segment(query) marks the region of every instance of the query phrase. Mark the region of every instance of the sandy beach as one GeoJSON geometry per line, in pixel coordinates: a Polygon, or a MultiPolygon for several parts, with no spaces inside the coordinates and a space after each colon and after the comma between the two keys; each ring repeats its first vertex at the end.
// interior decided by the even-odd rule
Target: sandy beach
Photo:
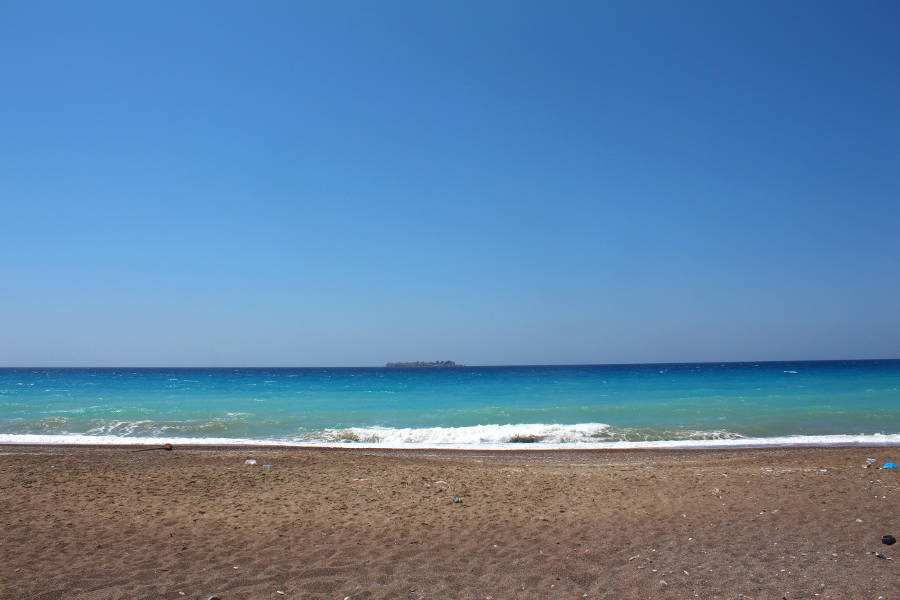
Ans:
{"type": "Polygon", "coordinates": [[[900,592],[899,547],[881,544],[884,533],[900,537],[900,473],[860,467],[867,457],[898,461],[900,447],[712,451],[537,451],[505,452],[194,448],[137,452],[132,448],[6,446],[0,449],[0,508],[4,538],[0,551],[0,597],[6,599],[218,598],[222,600],[260,598],[464,598],[468,599],[541,598],[896,598],[900,592]],[[897,559],[879,559],[875,551],[897,559]]]}

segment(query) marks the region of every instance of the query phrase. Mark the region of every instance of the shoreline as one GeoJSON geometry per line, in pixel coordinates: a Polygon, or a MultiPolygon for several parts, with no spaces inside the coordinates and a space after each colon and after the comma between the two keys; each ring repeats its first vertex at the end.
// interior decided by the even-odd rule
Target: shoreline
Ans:
{"type": "MultiPolygon", "coordinates": [[[[63,455],[78,452],[121,454],[187,456],[242,456],[252,457],[258,455],[283,457],[316,456],[378,457],[414,460],[436,458],[454,460],[491,459],[491,462],[536,460],[564,464],[571,460],[609,462],[620,460],[628,462],[677,460],[713,461],[729,457],[748,459],[756,457],[796,455],[811,456],[852,453],[883,454],[896,463],[900,457],[900,445],[854,446],[777,446],[755,447],[623,448],[557,448],[521,447],[506,449],[489,448],[381,447],[362,448],[347,446],[289,446],[204,444],[180,446],[174,444],[171,450],[165,450],[159,445],[120,445],[12,444],[0,443],[0,456],[30,455],[35,456],[63,455]]],[[[881,472],[877,461],[868,472],[881,472]]]]}
{"type": "MultiPolygon", "coordinates": [[[[43,456],[89,453],[105,453],[123,455],[135,453],[138,459],[143,455],[248,457],[261,456],[279,457],[319,456],[374,457],[417,460],[437,459],[485,462],[521,461],[535,460],[563,464],[583,464],[570,461],[595,461],[601,463],[622,461],[639,465],[641,461],[715,461],[730,457],[745,460],[756,457],[779,456],[819,456],[833,453],[839,455],[855,451],[868,455],[882,453],[895,463],[900,457],[900,445],[858,446],[779,446],[757,447],[625,448],[578,448],[548,449],[533,447],[504,449],[488,448],[377,447],[363,448],[344,446],[302,446],[226,445],[216,444],[181,446],[174,445],[171,450],[164,450],[160,445],[120,445],[12,444],[0,443],[0,457],[20,455],[43,456]]],[[[873,473],[881,471],[877,462],[868,472],[873,473]]]]}
{"type": "Polygon", "coordinates": [[[892,447],[900,446],[900,434],[850,434],[761,438],[584,442],[485,442],[463,443],[397,442],[368,442],[263,440],[230,438],[129,437],[70,434],[64,435],[0,434],[0,446],[77,447],[106,447],[119,448],[160,446],[167,443],[184,448],[210,447],[243,449],[254,448],[281,449],[299,448],[316,449],[341,449],[367,451],[377,450],[500,451],[504,452],[531,451],[563,452],[568,451],[684,450],[715,449],[817,448],[892,447]]]}

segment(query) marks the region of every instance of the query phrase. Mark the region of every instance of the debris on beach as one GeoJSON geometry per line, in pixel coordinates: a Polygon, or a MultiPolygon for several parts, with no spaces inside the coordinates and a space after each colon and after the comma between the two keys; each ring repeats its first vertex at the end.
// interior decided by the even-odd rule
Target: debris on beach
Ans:
{"type": "Polygon", "coordinates": [[[886,462],[881,468],[881,469],[885,470],[894,470],[898,469],[898,465],[896,463],[890,462],[886,462]]]}
{"type": "Polygon", "coordinates": [[[893,558],[889,557],[888,557],[882,553],[876,553],[875,556],[880,559],[887,560],[893,560],[893,558]]]}
{"type": "Polygon", "coordinates": [[[453,501],[453,503],[457,504],[461,504],[463,502],[461,498],[458,496],[456,496],[453,501]]]}
{"type": "Polygon", "coordinates": [[[867,464],[863,465],[863,468],[867,469],[871,468],[874,463],[876,462],[876,458],[866,458],[866,463],[867,464]]]}
{"type": "Polygon", "coordinates": [[[166,443],[162,446],[158,447],[144,448],[133,451],[136,452],[140,452],[158,450],[168,451],[172,451],[175,449],[171,443],[166,443]]]}
{"type": "Polygon", "coordinates": [[[896,543],[896,538],[892,535],[883,535],[881,539],[882,543],[886,545],[892,545],[896,543]]]}
{"type": "Polygon", "coordinates": [[[256,465],[257,463],[256,459],[246,459],[244,462],[245,465],[256,465]]]}

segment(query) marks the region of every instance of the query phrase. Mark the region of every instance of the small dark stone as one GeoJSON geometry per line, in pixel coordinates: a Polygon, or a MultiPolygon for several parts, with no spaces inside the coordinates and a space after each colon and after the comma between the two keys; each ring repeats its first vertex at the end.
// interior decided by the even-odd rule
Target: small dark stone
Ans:
{"type": "Polygon", "coordinates": [[[892,535],[884,535],[881,540],[883,544],[888,545],[892,545],[896,543],[896,538],[892,535]]]}

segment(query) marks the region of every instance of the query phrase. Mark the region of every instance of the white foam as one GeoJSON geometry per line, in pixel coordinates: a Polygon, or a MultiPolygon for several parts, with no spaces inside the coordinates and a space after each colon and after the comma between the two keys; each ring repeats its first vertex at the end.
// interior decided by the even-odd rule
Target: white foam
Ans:
{"type": "MultiPolygon", "coordinates": [[[[35,434],[0,434],[0,444],[59,445],[158,445],[169,443],[178,446],[286,446],[331,447],[370,449],[449,449],[472,450],[643,449],[745,448],[848,446],[900,446],[900,434],[849,434],[806,436],[800,435],[765,438],[718,438],[639,441],[545,441],[537,443],[520,443],[505,441],[454,441],[440,442],[430,438],[423,441],[400,440],[388,441],[349,441],[298,439],[294,438],[274,439],[210,438],[124,437],[108,435],[66,434],[49,435],[35,434]]],[[[555,427],[577,428],[585,425],[555,427]]],[[[507,426],[478,426],[502,428],[507,426]]]]}
{"type": "Polygon", "coordinates": [[[420,444],[492,444],[510,442],[570,443],[598,441],[598,438],[609,438],[610,425],[595,423],[585,423],[573,425],[543,424],[499,424],[453,427],[408,428],[369,427],[325,430],[319,440],[326,442],[361,442],[391,444],[405,443],[420,444]]]}

